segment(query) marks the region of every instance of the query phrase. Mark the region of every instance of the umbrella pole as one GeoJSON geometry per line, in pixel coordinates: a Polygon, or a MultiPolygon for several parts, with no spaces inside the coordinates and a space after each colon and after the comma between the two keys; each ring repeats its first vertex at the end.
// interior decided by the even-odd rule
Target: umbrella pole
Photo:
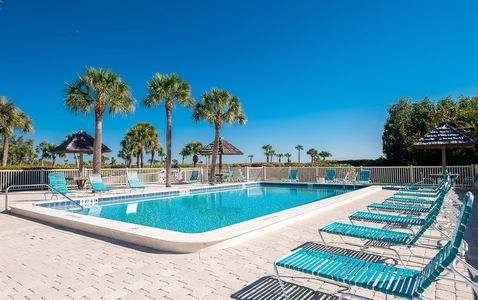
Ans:
{"type": "Polygon", "coordinates": [[[442,147],[442,170],[443,174],[445,173],[446,169],[446,147],[442,147]]]}

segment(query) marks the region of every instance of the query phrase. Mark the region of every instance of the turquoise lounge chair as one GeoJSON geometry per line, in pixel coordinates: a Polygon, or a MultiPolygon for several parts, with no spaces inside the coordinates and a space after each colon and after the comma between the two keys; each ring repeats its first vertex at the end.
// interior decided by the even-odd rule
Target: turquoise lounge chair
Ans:
{"type": "Polygon", "coordinates": [[[387,198],[384,203],[373,203],[368,205],[367,207],[369,210],[373,210],[388,211],[402,213],[412,213],[416,214],[425,213],[429,211],[432,207],[434,203],[438,201],[441,197],[442,193],[447,193],[454,185],[457,179],[457,176],[452,176],[449,181],[442,186],[436,199],[432,200],[416,198],[409,198],[393,197],[387,198]],[[392,203],[388,203],[389,201],[394,202],[399,202],[399,204],[392,203]]]}
{"type": "Polygon", "coordinates": [[[365,184],[371,183],[371,177],[370,179],[371,173],[371,171],[369,170],[360,170],[359,175],[358,183],[365,184]]]}
{"type": "Polygon", "coordinates": [[[192,184],[193,183],[198,183],[199,181],[199,171],[197,170],[192,170],[191,173],[190,178],[186,181],[184,182],[192,184]]]}
{"type": "Polygon", "coordinates": [[[346,236],[380,242],[387,243],[389,247],[393,245],[399,245],[410,246],[414,245],[418,240],[435,221],[441,207],[445,195],[444,192],[433,208],[433,209],[426,217],[422,223],[420,229],[414,234],[406,232],[385,229],[373,227],[355,225],[337,222],[332,223],[320,229],[319,230],[319,234],[323,242],[326,243],[322,235],[323,232],[336,235],[346,236]]]}
{"type": "Polygon", "coordinates": [[[291,182],[295,182],[299,181],[298,174],[298,170],[296,169],[290,169],[289,172],[288,181],[291,182]]]}
{"type": "Polygon", "coordinates": [[[386,199],[384,200],[387,202],[397,202],[411,204],[425,205],[429,205],[433,204],[436,200],[422,199],[417,198],[397,197],[393,196],[386,199]]]}
{"type": "Polygon", "coordinates": [[[131,189],[144,189],[147,187],[143,185],[140,182],[137,172],[127,172],[127,178],[128,184],[131,189]]]}
{"type": "Polygon", "coordinates": [[[411,192],[415,191],[422,192],[435,192],[440,189],[443,184],[448,180],[448,174],[446,171],[443,176],[443,177],[438,184],[434,186],[432,185],[415,185],[407,186],[403,188],[400,189],[400,191],[407,191],[411,192]]]}
{"type": "Polygon", "coordinates": [[[103,182],[102,178],[100,174],[90,174],[89,177],[90,184],[93,191],[96,192],[102,192],[111,191],[112,189],[105,186],[103,182]]]}
{"type": "Polygon", "coordinates": [[[71,191],[68,189],[66,179],[64,174],[62,173],[50,173],[51,174],[48,174],[49,185],[54,189],[51,189],[52,196],[55,196],[59,194],[64,195],[76,193],[77,192],[71,191]]]}
{"type": "Polygon", "coordinates": [[[396,215],[388,214],[384,214],[368,212],[359,211],[349,216],[350,220],[362,221],[376,223],[383,223],[391,225],[420,226],[424,224],[428,218],[432,218],[435,220],[439,213],[441,208],[444,201],[442,199],[438,199],[433,208],[430,210],[425,218],[412,217],[396,215]]]}
{"type": "Polygon", "coordinates": [[[239,181],[243,182],[247,181],[246,178],[243,173],[242,169],[238,169],[239,181]]]}
{"type": "Polygon", "coordinates": [[[464,178],[463,181],[463,185],[473,186],[478,180],[478,172],[473,179],[472,177],[469,178],[464,178]]]}
{"type": "Polygon", "coordinates": [[[226,173],[222,180],[225,182],[229,182],[233,181],[234,172],[233,171],[230,171],[226,172],[226,173]]]}
{"type": "Polygon", "coordinates": [[[336,171],[333,169],[327,169],[326,172],[324,180],[326,183],[333,182],[335,181],[336,171]]]}
{"type": "Polygon", "coordinates": [[[461,249],[463,238],[473,203],[473,197],[472,193],[467,193],[462,205],[457,224],[450,240],[421,271],[372,262],[313,250],[305,248],[301,248],[274,262],[274,268],[282,291],[286,299],[291,299],[288,294],[278,271],[278,267],[285,268],[315,276],[326,282],[334,283],[347,288],[346,292],[341,293],[341,297],[348,295],[355,297],[350,291],[352,286],[358,287],[408,299],[422,299],[422,294],[439,276],[446,269],[452,271],[472,286],[474,290],[478,292],[478,285],[465,275],[456,270],[455,265],[450,266],[455,259],[463,261],[457,254],[461,249]]]}

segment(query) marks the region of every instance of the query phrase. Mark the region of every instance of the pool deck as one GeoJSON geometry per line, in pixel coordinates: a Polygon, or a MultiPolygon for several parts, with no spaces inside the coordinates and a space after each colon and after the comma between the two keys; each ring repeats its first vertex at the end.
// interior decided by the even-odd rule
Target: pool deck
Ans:
{"type": "MultiPolygon", "coordinates": [[[[392,194],[392,190],[382,190],[373,195],[359,199],[348,205],[297,222],[253,238],[219,247],[207,248],[199,252],[190,254],[178,254],[162,253],[154,250],[45,223],[41,223],[9,214],[0,214],[0,299],[232,299],[282,299],[278,283],[273,277],[273,261],[301,245],[314,247],[319,238],[316,229],[333,221],[348,221],[347,216],[358,210],[364,210],[368,203],[380,201],[392,194]]],[[[332,295],[338,290],[337,286],[313,280],[285,278],[288,283],[300,299],[336,299],[332,295]]],[[[471,288],[464,284],[441,280],[429,286],[424,295],[426,299],[475,299],[471,288]]],[[[466,234],[470,247],[469,263],[478,266],[478,206],[474,205],[473,213],[466,234]]],[[[418,249],[413,252],[426,258],[411,257],[408,251],[400,251],[405,264],[411,268],[421,269],[434,254],[433,250],[418,249]]],[[[363,295],[376,299],[384,299],[384,295],[361,289],[353,289],[363,295]]],[[[12,203],[29,198],[29,194],[20,194],[10,198],[12,203]]],[[[463,190],[452,191],[450,197],[463,197],[463,190]]],[[[341,241],[330,235],[326,235],[327,241],[341,241]]],[[[284,271],[284,275],[301,275],[293,272],[284,271]]],[[[437,234],[431,230],[427,234],[437,234]]]]}

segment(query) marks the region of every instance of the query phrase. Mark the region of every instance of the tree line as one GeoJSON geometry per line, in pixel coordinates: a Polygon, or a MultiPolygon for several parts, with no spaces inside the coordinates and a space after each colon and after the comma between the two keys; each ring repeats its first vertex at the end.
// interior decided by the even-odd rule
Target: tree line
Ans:
{"type": "MultiPolygon", "coordinates": [[[[270,144],[262,145],[262,150],[264,150],[264,153],[267,163],[272,162],[274,157],[277,157],[279,163],[282,162],[282,158],[285,157],[287,160],[287,164],[292,162],[291,158],[292,154],[288,152],[284,153],[276,152],[270,144]]],[[[305,153],[310,156],[310,162],[312,163],[316,162],[321,159],[324,160],[332,156],[331,152],[323,150],[319,152],[316,148],[311,148],[305,153]]],[[[300,163],[301,161],[301,153],[304,149],[303,145],[298,144],[294,148],[297,152],[297,162],[300,163]]],[[[250,163],[252,162],[253,155],[249,155],[250,163]]]]}
{"type": "MultiPolygon", "coordinates": [[[[438,150],[426,150],[416,149],[414,145],[420,138],[436,126],[439,122],[446,122],[476,141],[478,138],[478,97],[469,97],[461,96],[455,99],[450,96],[438,100],[435,104],[430,98],[426,97],[418,101],[406,98],[402,98],[388,107],[388,116],[384,126],[384,131],[382,137],[384,158],[382,159],[383,164],[394,165],[435,165],[441,161],[441,152],[438,150]]],[[[469,164],[476,163],[478,158],[478,151],[474,149],[454,149],[447,152],[447,160],[449,164],[469,164]]]]}

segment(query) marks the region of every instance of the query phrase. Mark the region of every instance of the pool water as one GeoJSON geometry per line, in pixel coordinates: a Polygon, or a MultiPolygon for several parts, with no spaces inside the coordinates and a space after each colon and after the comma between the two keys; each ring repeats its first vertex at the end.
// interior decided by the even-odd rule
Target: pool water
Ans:
{"type": "Polygon", "coordinates": [[[315,188],[297,187],[287,186],[258,186],[225,191],[221,191],[167,198],[142,200],[124,203],[105,204],[74,211],[76,213],[135,224],[187,233],[201,233],[271,214],[288,209],[324,199],[351,191],[351,188],[337,187],[315,188]]]}

